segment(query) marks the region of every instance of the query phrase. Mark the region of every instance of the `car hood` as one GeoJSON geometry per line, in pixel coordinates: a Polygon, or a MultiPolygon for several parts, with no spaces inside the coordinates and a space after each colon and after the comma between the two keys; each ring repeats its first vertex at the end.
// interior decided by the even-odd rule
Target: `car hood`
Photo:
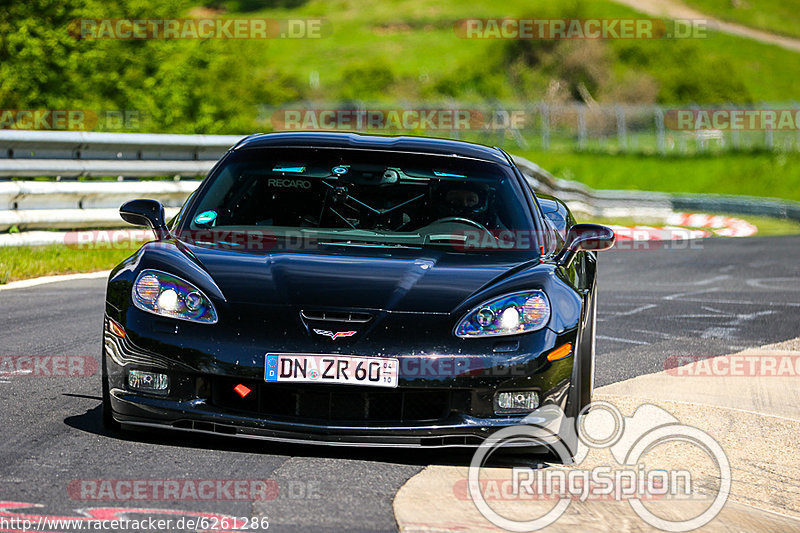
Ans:
{"type": "Polygon", "coordinates": [[[471,295],[497,280],[505,277],[523,265],[531,266],[531,262],[500,254],[461,254],[427,250],[346,249],[333,246],[331,250],[298,253],[288,252],[265,254],[245,253],[193,245],[183,245],[184,252],[206,270],[229,302],[268,305],[289,305],[309,308],[374,309],[403,312],[450,313],[471,295]]]}

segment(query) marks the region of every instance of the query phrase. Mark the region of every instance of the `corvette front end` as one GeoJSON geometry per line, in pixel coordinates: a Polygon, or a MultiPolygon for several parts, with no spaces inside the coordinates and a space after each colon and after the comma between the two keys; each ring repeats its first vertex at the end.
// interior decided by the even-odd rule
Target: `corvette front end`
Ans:
{"type": "Polygon", "coordinates": [[[595,254],[581,251],[581,242],[598,237],[575,234],[566,240],[547,223],[525,181],[502,152],[451,141],[366,141],[345,135],[313,135],[320,149],[307,148],[308,135],[262,136],[231,151],[184,208],[170,231],[163,222],[163,209],[153,201],[137,200],[121,208],[125,220],[149,223],[159,236],[113,270],[108,281],[103,350],[104,421],[109,426],[158,428],[292,442],[411,447],[477,446],[495,430],[519,423],[541,405],[554,404],[569,412],[578,412],[592,394],[595,254]],[[522,249],[465,249],[464,230],[481,232],[483,241],[520,228],[535,238],[522,249]],[[402,154],[393,160],[387,144],[402,154]]]}

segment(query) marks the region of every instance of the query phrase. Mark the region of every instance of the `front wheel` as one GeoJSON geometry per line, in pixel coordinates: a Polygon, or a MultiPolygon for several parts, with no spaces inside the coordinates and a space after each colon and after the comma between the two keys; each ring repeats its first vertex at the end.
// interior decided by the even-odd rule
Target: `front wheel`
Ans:
{"type": "Polygon", "coordinates": [[[115,431],[119,431],[121,428],[120,424],[113,418],[113,413],[110,400],[110,389],[108,379],[105,353],[101,353],[102,361],[101,365],[102,369],[102,403],[101,407],[102,419],[102,425],[106,430],[115,431]]]}
{"type": "Polygon", "coordinates": [[[585,343],[589,346],[581,346],[580,377],[580,393],[579,412],[591,403],[593,395],[595,379],[595,350],[596,338],[595,329],[597,309],[596,300],[596,286],[591,293],[591,299],[590,308],[588,312],[589,316],[583,336],[581,344],[585,343]]]}
{"type": "Polygon", "coordinates": [[[584,326],[580,332],[575,346],[572,376],[565,411],[565,416],[559,434],[562,440],[574,456],[578,451],[578,430],[579,420],[586,407],[591,404],[593,395],[595,375],[595,348],[596,296],[596,284],[588,294],[588,308],[586,312],[584,326]]]}

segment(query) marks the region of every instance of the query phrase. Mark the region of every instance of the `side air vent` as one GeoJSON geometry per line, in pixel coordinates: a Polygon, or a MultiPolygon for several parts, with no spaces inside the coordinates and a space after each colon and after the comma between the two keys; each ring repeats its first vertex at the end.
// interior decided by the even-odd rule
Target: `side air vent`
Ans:
{"type": "Polygon", "coordinates": [[[367,323],[372,319],[372,315],[365,313],[333,311],[318,311],[302,310],[300,314],[303,319],[307,320],[344,323],[367,323]]]}

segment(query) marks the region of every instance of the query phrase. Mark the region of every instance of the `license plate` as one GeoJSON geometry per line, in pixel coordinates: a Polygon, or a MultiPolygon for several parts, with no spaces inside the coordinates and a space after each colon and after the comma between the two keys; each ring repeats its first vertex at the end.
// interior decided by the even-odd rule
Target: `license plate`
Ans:
{"type": "Polygon", "coordinates": [[[278,354],[267,354],[265,365],[265,382],[290,382],[329,383],[386,387],[397,387],[398,381],[399,360],[394,358],[361,357],[355,356],[278,354]]]}

